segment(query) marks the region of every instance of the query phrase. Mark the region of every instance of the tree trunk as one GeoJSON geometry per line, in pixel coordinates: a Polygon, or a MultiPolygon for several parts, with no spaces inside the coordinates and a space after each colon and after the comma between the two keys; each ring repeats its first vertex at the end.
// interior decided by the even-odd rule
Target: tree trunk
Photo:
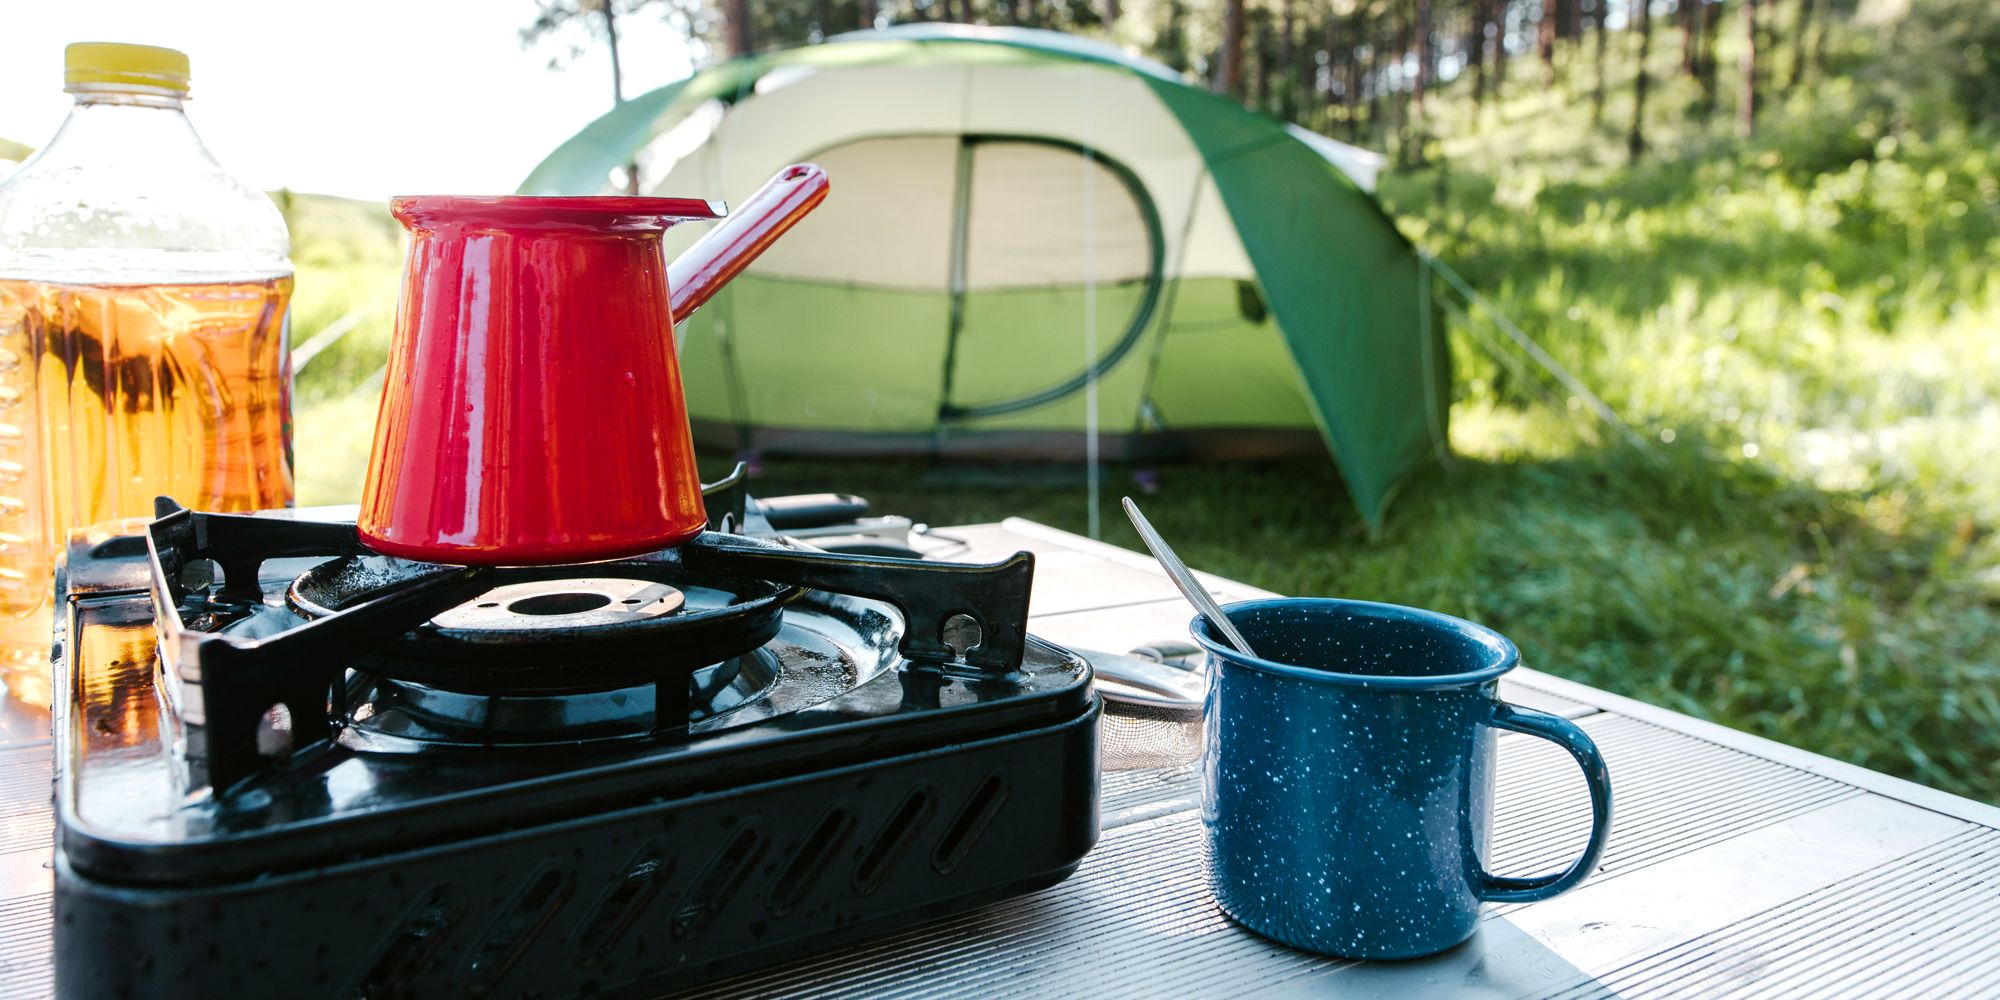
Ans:
{"type": "Polygon", "coordinates": [[[1698,78],[1702,93],[1701,105],[1705,114],[1713,113],[1719,105],[1718,61],[1716,55],[1716,46],[1722,14],[1719,4],[1704,4],[1700,9],[1697,26],[1700,37],[1697,53],[1698,64],[1697,68],[1698,78]]]}
{"type": "Polygon", "coordinates": [[[1382,138],[1378,124],[1380,120],[1381,74],[1380,45],[1371,43],[1367,48],[1367,58],[1363,66],[1363,85],[1366,91],[1366,119],[1370,137],[1378,140],[1382,138]]]}
{"type": "Polygon", "coordinates": [[[1338,15],[1329,13],[1323,26],[1322,45],[1326,60],[1326,87],[1323,100],[1326,118],[1325,132],[1331,135],[1334,123],[1338,116],[1336,108],[1345,103],[1343,91],[1345,85],[1341,75],[1342,67],[1339,45],[1338,15]]]}
{"type": "Polygon", "coordinates": [[[1464,46],[1474,77],[1474,93],[1475,107],[1483,107],[1487,94],[1487,82],[1486,33],[1489,20],[1487,8],[1490,0],[1475,0],[1468,14],[1468,29],[1465,37],[1464,46]]]}
{"type": "MultiPolygon", "coordinates": [[[[1357,143],[1361,142],[1361,104],[1366,75],[1366,67],[1358,54],[1359,50],[1351,41],[1343,47],[1347,57],[1348,86],[1343,97],[1344,110],[1347,118],[1349,141],[1357,143]]],[[[1365,37],[1357,14],[1347,24],[1349,39],[1365,37]]]]}
{"type": "Polygon", "coordinates": [[[1252,78],[1252,99],[1251,106],[1261,113],[1271,114],[1271,54],[1272,50],[1270,21],[1268,17],[1260,17],[1255,32],[1256,71],[1252,78]]]}
{"type": "Polygon", "coordinates": [[[751,54],[755,49],[748,0],[724,0],[726,56],[737,57],[751,54]]]}
{"type": "Polygon", "coordinates": [[[858,24],[863,31],[874,28],[878,11],[877,6],[877,0],[858,0],[858,24]]]}
{"type": "Polygon", "coordinates": [[[1185,5],[1179,0],[1164,0],[1163,4],[1165,11],[1164,24],[1155,36],[1154,51],[1156,58],[1177,72],[1185,74],[1191,65],[1187,49],[1185,28],[1186,14],[1185,5]]]}
{"type": "Polygon", "coordinates": [[[1107,28],[1115,26],[1123,14],[1120,0],[1105,0],[1105,8],[1104,12],[1105,24],[1107,28]]]}
{"type": "Polygon", "coordinates": [[[1543,65],[1545,81],[1550,87],[1556,83],[1554,55],[1559,6],[1560,0],[1543,0],[1537,35],[1538,56],[1543,65]]]}
{"type": "MultiPolygon", "coordinates": [[[[601,10],[604,20],[610,57],[615,107],[624,104],[622,77],[622,64],[618,40],[616,17],[611,0],[604,0],[601,10]]],[[[624,166],[626,175],[625,194],[635,196],[640,193],[641,183],[640,170],[636,159],[631,159],[624,166]]]]}
{"type": "Polygon", "coordinates": [[[1820,19],[1813,45],[1813,51],[1811,64],[1815,70],[1823,70],[1825,64],[1827,37],[1836,11],[1829,7],[1820,19]]]}
{"type": "Polygon", "coordinates": [[[1415,43],[1417,59],[1417,71],[1412,93],[1413,112],[1422,117],[1433,70],[1432,17],[1432,0],[1415,0],[1415,43]]]}
{"type": "Polygon", "coordinates": [[[1650,54],[1651,24],[1648,0],[1632,0],[1631,22],[1639,37],[1639,43],[1634,90],[1634,110],[1627,142],[1629,160],[1635,162],[1645,153],[1644,118],[1649,79],[1647,63],[1650,54]]]}
{"type": "Polygon", "coordinates": [[[1744,49],[1738,111],[1738,133],[1746,138],[1754,135],[1758,96],[1757,90],[1758,0],[1744,0],[1744,49]]]}
{"type": "Polygon", "coordinates": [[[1507,80],[1508,50],[1508,17],[1511,0],[1491,0],[1489,11],[1492,16],[1493,34],[1493,77],[1491,88],[1495,100],[1501,98],[1507,80]]]}
{"type": "Polygon", "coordinates": [[[1606,19],[1608,0],[1594,0],[1593,6],[1594,34],[1594,84],[1592,94],[1591,124],[1594,128],[1602,125],[1607,88],[1607,42],[1606,19]]]}
{"type": "Polygon", "coordinates": [[[1279,89],[1279,117],[1288,122],[1295,121],[1298,113],[1297,90],[1298,70],[1296,57],[1294,4],[1293,0],[1282,0],[1277,64],[1279,89]]]}
{"type": "Polygon", "coordinates": [[[1244,0],[1226,0],[1221,50],[1219,54],[1215,87],[1218,92],[1240,98],[1242,89],[1242,64],[1244,33],[1244,0]]]}
{"type": "MultiPolygon", "coordinates": [[[[1415,148],[1410,135],[1411,111],[1410,88],[1405,87],[1390,95],[1391,109],[1393,115],[1392,130],[1395,136],[1398,164],[1404,166],[1416,166],[1415,148]]],[[[1414,48],[1414,18],[1407,16],[1396,18],[1394,44],[1391,50],[1398,65],[1403,64],[1414,48]]]]}
{"type": "Polygon", "coordinates": [[[1808,35],[1812,22],[1815,4],[1814,0],[1800,0],[1798,20],[1795,28],[1795,32],[1791,70],[1783,89],[1783,93],[1788,94],[1800,83],[1806,71],[1808,51],[1808,35]]]}
{"type": "Polygon", "coordinates": [[[618,40],[616,17],[612,0],[603,0],[601,11],[605,24],[610,57],[615,106],[623,103],[622,68],[618,40]]]}
{"type": "Polygon", "coordinates": [[[1676,25],[1682,33],[1682,73],[1692,79],[1699,75],[1700,60],[1699,47],[1701,38],[1698,25],[1702,15],[1702,0],[1677,0],[1674,15],[1676,25]]]}

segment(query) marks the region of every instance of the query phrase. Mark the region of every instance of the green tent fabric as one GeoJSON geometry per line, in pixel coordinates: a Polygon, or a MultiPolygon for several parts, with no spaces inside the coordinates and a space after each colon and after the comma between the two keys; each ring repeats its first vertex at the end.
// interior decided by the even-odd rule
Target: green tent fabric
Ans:
{"type": "MultiPolygon", "coordinates": [[[[689,406],[703,441],[761,451],[1076,456],[1094,444],[1105,457],[1259,457],[1329,450],[1365,519],[1376,526],[1398,481],[1445,450],[1449,367],[1419,256],[1349,171],[1355,150],[1257,115],[1183,82],[1168,69],[1089,40],[1046,31],[918,25],[841,36],[819,45],[730,61],[622,104],[552,152],[520,187],[524,194],[609,194],[623,165],[637,161],[648,192],[742,199],[785,163],[815,160],[833,177],[830,200],[679,330],[689,406]]],[[[669,233],[670,254],[698,236],[684,227],[669,233]]]]}

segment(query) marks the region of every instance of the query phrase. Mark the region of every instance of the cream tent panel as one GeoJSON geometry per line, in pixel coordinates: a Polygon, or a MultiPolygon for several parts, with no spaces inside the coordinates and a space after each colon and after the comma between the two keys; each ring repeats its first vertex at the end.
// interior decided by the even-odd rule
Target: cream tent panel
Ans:
{"type": "Polygon", "coordinates": [[[922,136],[862,140],[820,152],[813,157],[834,178],[850,178],[814,214],[765,252],[755,265],[756,273],[769,277],[943,293],[949,288],[952,239],[960,142],[956,137],[922,136]]]}
{"type": "MultiPolygon", "coordinates": [[[[1028,135],[1093,146],[1134,171],[1160,211],[1168,272],[1248,278],[1254,272],[1200,156],[1181,127],[1143,83],[1127,74],[1092,66],[1051,68],[1033,65],[916,65],[810,69],[789,74],[783,85],[761,87],[730,104],[708,142],[676,162],[647,164],[648,175],[664,177],[648,190],[663,195],[695,192],[736,202],[748,196],[779,167],[864,138],[936,135],[1028,135]]],[[[677,251],[699,235],[700,227],[683,226],[669,233],[669,251],[677,251]]],[[[830,168],[837,202],[858,178],[830,168]]],[[[893,224],[894,220],[877,212],[873,224],[893,224]]]]}
{"type": "Polygon", "coordinates": [[[1162,219],[1168,272],[1249,278],[1254,272],[1200,154],[1188,140],[1184,131],[1139,78],[1094,66],[1080,65],[1056,69],[1028,66],[977,66],[966,69],[967,79],[978,81],[967,108],[968,132],[1037,135],[1090,144],[1132,169],[1155,203],[1162,219]],[[1188,224],[1189,208],[1194,208],[1192,227],[1188,224]]]}
{"type": "Polygon", "coordinates": [[[1147,221],[1125,182],[1109,168],[1070,149],[1041,142],[1001,141],[972,144],[966,227],[965,289],[973,291],[1075,285],[1090,281],[1107,284],[1145,280],[1151,275],[1153,246],[1147,221]]]}

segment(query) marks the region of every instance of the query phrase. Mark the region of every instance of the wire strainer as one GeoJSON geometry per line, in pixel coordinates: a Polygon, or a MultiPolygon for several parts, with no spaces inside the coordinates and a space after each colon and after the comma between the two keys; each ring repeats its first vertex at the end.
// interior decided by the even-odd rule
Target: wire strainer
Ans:
{"type": "Polygon", "coordinates": [[[1101,767],[1107,771],[1185,767],[1199,758],[1202,750],[1202,700],[1205,688],[1198,646],[1178,640],[1145,645],[1125,654],[1079,651],[1092,665],[1105,707],[1100,725],[1101,767]]]}

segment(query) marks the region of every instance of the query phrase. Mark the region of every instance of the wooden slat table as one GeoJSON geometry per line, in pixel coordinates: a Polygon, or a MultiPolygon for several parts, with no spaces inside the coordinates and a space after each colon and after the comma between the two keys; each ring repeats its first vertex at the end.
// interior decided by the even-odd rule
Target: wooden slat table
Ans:
{"type": "MultiPolygon", "coordinates": [[[[1601,746],[1614,780],[1617,819],[1600,870],[1575,892],[1538,904],[1490,907],[1473,941],[1433,959],[1364,964],[1315,956],[1270,943],[1228,922],[1211,902],[1203,878],[1198,773],[1192,768],[1112,772],[1104,779],[1102,840],[1075,876],[1056,887],[883,940],[743,976],[690,995],[714,997],[1251,996],[1411,996],[1544,997],[1782,995],[1992,995],[2000,991],[2000,810],[1522,668],[1502,682],[1503,697],[1575,718],[1601,746]]],[[[1148,557],[1023,521],[937,530],[927,542],[941,556],[985,561],[1027,548],[1038,555],[1032,629],[1071,647],[1114,652],[1184,635],[1190,612],[1148,557]]],[[[48,748],[44,723],[21,711],[0,714],[0,998],[43,996],[50,988],[48,748]]],[[[1574,765],[1550,743],[1502,735],[1493,870],[1506,875],[1551,870],[1580,849],[1588,823],[1587,799],[1574,765]]],[[[1224,602],[1268,594],[1211,576],[1209,585],[1224,602]]]]}

